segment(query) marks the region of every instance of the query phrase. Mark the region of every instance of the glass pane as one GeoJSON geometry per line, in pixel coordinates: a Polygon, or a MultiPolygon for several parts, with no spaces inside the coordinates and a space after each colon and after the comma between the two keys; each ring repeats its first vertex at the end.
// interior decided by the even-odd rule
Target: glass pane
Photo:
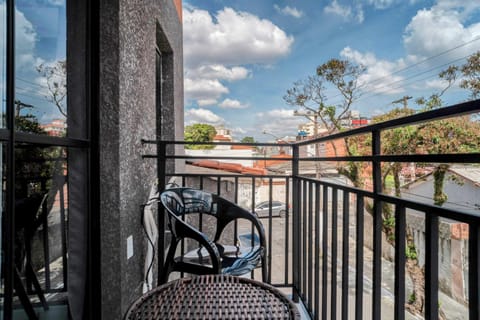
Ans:
{"type": "Polygon", "coordinates": [[[5,126],[6,97],[6,37],[6,1],[0,0],[0,55],[1,59],[0,68],[0,90],[1,102],[0,106],[1,110],[0,124],[0,128],[4,128],[5,126]]]}
{"type": "Polygon", "coordinates": [[[16,4],[15,35],[16,39],[15,46],[15,103],[16,129],[20,131],[37,132],[40,127],[45,134],[60,136],[65,134],[67,110],[66,63],[66,8],[64,0],[47,1],[19,0],[16,4]],[[33,127],[29,125],[33,122],[33,127]]]}
{"type": "MultiPolygon", "coordinates": [[[[23,286],[31,303],[35,307],[35,311],[42,313],[47,311],[42,308],[42,298],[50,306],[66,299],[67,233],[68,216],[67,153],[65,148],[59,147],[40,147],[33,145],[16,145],[15,156],[16,170],[15,199],[15,250],[14,261],[16,270],[20,276],[20,282],[16,286],[23,286]]],[[[18,289],[16,293],[14,303],[15,317],[21,318],[28,306],[20,302],[18,289]]]]}

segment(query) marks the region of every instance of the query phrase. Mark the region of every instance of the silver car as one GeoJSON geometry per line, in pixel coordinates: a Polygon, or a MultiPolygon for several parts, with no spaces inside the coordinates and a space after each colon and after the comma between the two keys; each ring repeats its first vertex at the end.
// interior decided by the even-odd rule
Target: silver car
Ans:
{"type": "MultiPolygon", "coordinates": [[[[272,200],[271,205],[271,212],[272,216],[284,216],[286,213],[286,204],[282,202],[274,200],[272,200]]],[[[262,201],[264,202],[260,202],[255,208],[254,211],[257,215],[259,218],[268,217],[269,217],[270,211],[270,202],[268,201],[262,201]]]]}

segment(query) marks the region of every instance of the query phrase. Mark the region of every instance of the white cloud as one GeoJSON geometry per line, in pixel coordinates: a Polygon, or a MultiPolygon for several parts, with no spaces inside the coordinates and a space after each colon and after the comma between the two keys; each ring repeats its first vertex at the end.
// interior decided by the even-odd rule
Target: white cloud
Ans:
{"type": "Polygon", "coordinates": [[[233,136],[245,135],[247,132],[247,131],[240,127],[237,127],[232,129],[231,130],[233,136]]]}
{"type": "Polygon", "coordinates": [[[48,3],[55,6],[64,6],[65,4],[65,0],[48,0],[48,3]]]}
{"type": "Polygon", "coordinates": [[[283,8],[282,8],[275,4],[274,7],[276,11],[284,15],[287,15],[291,16],[295,18],[300,18],[302,17],[304,13],[300,10],[294,7],[287,6],[283,8]]]}
{"type": "Polygon", "coordinates": [[[229,93],[229,89],[222,84],[219,80],[213,79],[195,79],[185,78],[184,81],[185,93],[184,91],[186,101],[193,100],[197,100],[199,104],[203,106],[207,105],[211,105],[215,104],[222,94],[226,94],[229,93]]]}
{"type": "Polygon", "coordinates": [[[196,68],[191,68],[186,71],[185,76],[189,78],[217,79],[219,80],[236,81],[241,80],[246,78],[250,75],[250,71],[245,68],[240,66],[229,68],[223,65],[215,64],[210,65],[203,65],[196,68]]]}
{"type": "Polygon", "coordinates": [[[364,53],[354,50],[349,47],[345,47],[341,52],[340,55],[346,59],[366,67],[366,72],[359,77],[359,87],[364,91],[388,94],[397,94],[404,91],[402,84],[403,77],[394,73],[398,70],[405,67],[405,62],[401,59],[395,62],[379,59],[372,53],[364,53]]]}
{"type": "Polygon", "coordinates": [[[289,54],[294,39],[270,21],[246,12],[239,12],[227,7],[219,11],[214,15],[204,10],[197,9],[191,6],[185,6],[183,12],[185,79],[184,85],[187,104],[197,100],[198,105],[203,106],[216,104],[221,97],[229,92],[226,82],[239,81],[252,76],[251,71],[245,66],[253,64],[271,65],[280,58],[289,54]]]}
{"type": "Polygon", "coordinates": [[[218,100],[211,98],[206,98],[204,99],[199,99],[197,100],[197,104],[201,107],[207,106],[211,106],[217,104],[218,102],[218,100]]]}
{"type": "Polygon", "coordinates": [[[324,13],[334,14],[338,15],[342,17],[346,20],[353,20],[361,24],[364,20],[364,14],[363,9],[360,3],[359,3],[354,7],[350,5],[344,5],[340,4],[337,0],[333,0],[331,3],[324,8],[324,13]]]}
{"type": "MultiPolygon", "coordinates": [[[[390,61],[380,59],[372,53],[363,53],[346,46],[341,52],[341,56],[356,63],[366,67],[366,73],[359,77],[360,89],[364,91],[390,95],[402,93],[406,90],[441,90],[446,87],[446,83],[438,78],[437,74],[441,71],[433,67],[457,63],[459,59],[467,56],[480,49],[480,41],[475,40],[480,37],[480,24],[470,18],[474,12],[479,10],[478,1],[476,6],[469,2],[458,0],[438,0],[434,6],[420,10],[415,15],[405,29],[403,38],[406,51],[405,58],[390,61]],[[417,76],[422,74],[422,78],[417,76]],[[408,67],[414,65],[414,68],[408,67]]],[[[398,2],[393,0],[369,0],[369,4],[378,8],[390,6],[398,2]]],[[[351,15],[353,11],[344,10],[345,14],[351,15]]],[[[333,2],[338,5],[337,0],[333,2]]]]}
{"type": "Polygon", "coordinates": [[[478,22],[467,24],[468,19],[473,12],[478,9],[478,1],[439,0],[436,5],[428,9],[419,10],[406,27],[404,35],[404,45],[408,54],[420,59],[427,57],[431,57],[460,45],[471,42],[440,57],[445,61],[451,61],[456,58],[465,56],[472,53],[480,48],[480,42],[473,40],[480,36],[480,24],[478,22]],[[477,6],[472,5],[475,1],[477,6]]]}
{"type": "MultiPolygon", "coordinates": [[[[35,50],[37,39],[37,33],[34,26],[25,16],[22,12],[16,9],[15,14],[16,33],[15,36],[15,60],[17,72],[29,73],[30,77],[34,72],[36,75],[35,67],[43,62],[43,60],[35,56],[35,50]]],[[[6,6],[0,4],[0,16],[6,16],[6,6]]],[[[5,25],[0,22],[0,34],[5,35],[5,25]]],[[[5,52],[5,41],[0,41],[0,48],[1,52],[5,52]]]]}
{"type": "Polygon", "coordinates": [[[236,11],[230,8],[225,8],[212,17],[208,11],[196,9],[186,8],[183,11],[184,54],[186,66],[195,67],[200,65],[220,63],[225,65],[264,64],[270,64],[289,53],[294,40],[293,36],[288,36],[284,31],[267,19],[262,19],[250,13],[236,11]]]}
{"type": "Polygon", "coordinates": [[[247,104],[243,104],[239,101],[238,100],[234,100],[227,98],[219,104],[219,107],[227,109],[242,109],[250,107],[247,104]]]}
{"type": "Polygon", "coordinates": [[[185,121],[187,124],[198,123],[205,123],[215,125],[225,124],[225,120],[211,111],[206,109],[199,108],[197,109],[189,109],[185,111],[185,121]]]}
{"type": "Polygon", "coordinates": [[[434,89],[437,91],[440,91],[444,89],[448,86],[448,81],[441,79],[433,79],[425,82],[425,87],[429,88],[434,89]]]}
{"type": "Polygon", "coordinates": [[[396,0],[368,0],[368,3],[372,5],[377,9],[385,9],[391,6],[395,3],[399,1],[396,0]]]}
{"type": "Polygon", "coordinates": [[[349,6],[343,6],[338,3],[337,0],[333,0],[329,5],[324,8],[324,12],[338,15],[344,18],[348,18],[351,17],[352,13],[352,8],[349,6]]]}
{"type": "Polygon", "coordinates": [[[294,117],[292,109],[275,109],[265,112],[261,112],[256,114],[256,128],[257,133],[264,130],[267,132],[277,136],[294,135],[297,133],[298,125],[307,122],[308,120],[302,117],[294,117]]]}

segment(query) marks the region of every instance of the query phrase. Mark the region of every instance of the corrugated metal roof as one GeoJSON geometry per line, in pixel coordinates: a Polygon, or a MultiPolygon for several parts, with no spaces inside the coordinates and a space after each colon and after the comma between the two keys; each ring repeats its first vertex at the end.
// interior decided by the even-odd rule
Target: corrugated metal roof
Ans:
{"type": "Polygon", "coordinates": [[[468,165],[454,165],[449,168],[449,172],[450,171],[464,178],[465,179],[469,180],[476,184],[480,186],[480,167],[476,166],[468,165]]]}

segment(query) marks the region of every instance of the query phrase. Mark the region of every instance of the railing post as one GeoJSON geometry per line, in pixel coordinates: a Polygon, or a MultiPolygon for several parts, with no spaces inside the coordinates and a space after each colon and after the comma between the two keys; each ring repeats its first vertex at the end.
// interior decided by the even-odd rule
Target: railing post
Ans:
{"type": "Polygon", "coordinates": [[[298,294],[300,286],[300,276],[299,278],[300,266],[299,264],[300,260],[300,252],[299,248],[300,240],[300,234],[299,227],[300,229],[299,217],[300,213],[299,206],[300,195],[299,182],[299,162],[299,149],[298,145],[292,145],[292,210],[293,208],[292,217],[292,239],[293,243],[292,250],[293,248],[292,256],[293,262],[292,260],[293,268],[292,266],[293,286],[293,300],[298,303],[299,299],[299,295],[298,294]]]}
{"type": "Polygon", "coordinates": [[[480,264],[479,260],[480,256],[480,226],[476,223],[469,223],[469,259],[468,272],[469,276],[468,285],[468,289],[469,319],[480,319],[480,296],[479,292],[480,284],[480,275],[479,277],[480,264]]]}
{"type": "Polygon", "coordinates": [[[439,218],[432,210],[425,213],[425,258],[425,314],[431,320],[439,319],[438,314],[439,309],[438,302],[439,304],[438,295],[438,280],[439,268],[438,253],[439,243],[438,245],[439,237],[439,218]]]}
{"type": "Polygon", "coordinates": [[[376,320],[380,320],[381,316],[381,288],[382,270],[381,266],[382,262],[381,260],[382,256],[382,226],[383,222],[382,215],[382,202],[378,199],[378,195],[382,192],[381,169],[381,162],[377,159],[381,154],[381,146],[380,131],[375,129],[372,133],[372,154],[373,158],[372,165],[373,188],[374,198],[373,235],[373,282],[372,305],[372,319],[376,320]]]}
{"type": "MultiPolygon", "coordinates": [[[[165,212],[159,206],[157,219],[158,221],[158,265],[157,284],[161,286],[161,281],[160,276],[162,273],[164,265],[165,257],[165,212]]],[[[160,193],[165,189],[166,177],[166,143],[163,141],[158,141],[157,146],[157,169],[158,191],[160,193]]]]}

